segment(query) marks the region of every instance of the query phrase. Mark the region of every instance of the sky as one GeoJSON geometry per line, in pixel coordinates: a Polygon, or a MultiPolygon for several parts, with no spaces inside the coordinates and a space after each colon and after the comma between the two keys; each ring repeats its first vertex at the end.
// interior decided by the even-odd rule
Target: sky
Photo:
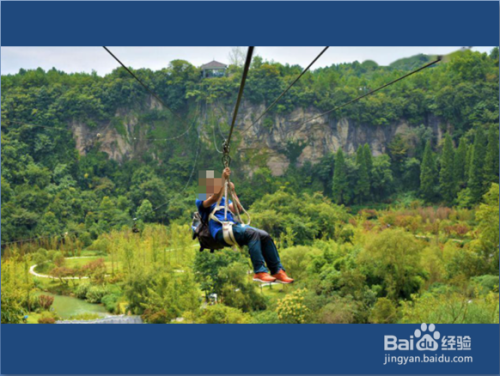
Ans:
{"type": "MultiPolygon", "coordinates": [[[[100,75],[107,74],[120,65],[101,47],[1,47],[1,74],[16,74],[20,68],[33,69],[40,67],[46,70],[53,68],[67,72],[90,72],[95,71],[100,75]]],[[[229,53],[233,47],[108,47],[126,65],[135,69],[146,68],[157,70],[167,67],[169,62],[176,59],[186,60],[196,66],[215,60],[224,63],[229,63],[229,53]]],[[[443,55],[457,50],[460,47],[330,47],[315,64],[312,69],[333,64],[357,61],[374,60],[380,65],[387,65],[398,59],[415,55],[421,53],[433,55],[443,55]]],[[[260,55],[265,60],[305,67],[319,54],[323,47],[256,47],[253,55],[260,55]]],[[[488,52],[494,47],[474,47],[473,51],[488,52]]],[[[245,52],[247,47],[240,47],[245,52]]]]}

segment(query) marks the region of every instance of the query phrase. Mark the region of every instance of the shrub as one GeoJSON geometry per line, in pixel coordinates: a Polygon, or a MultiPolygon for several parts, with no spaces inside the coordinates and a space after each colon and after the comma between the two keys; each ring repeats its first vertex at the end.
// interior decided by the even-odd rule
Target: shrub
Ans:
{"type": "Polygon", "coordinates": [[[100,318],[101,317],[99,314],[93,313],[81,313],[83,314],[79,314],[70,316],[70,320],[89,321],[95,320],[100,318]]]}
{"type": "Polygon", "coordinates": [[[170,318],[168,313],[164,310],[160,310],[154,311],[150,309],[146,309],[142,315],[141,316],[144,322],[152,324],[163,324],[168,323],[170,322],[170,318]]]}
{"type": "Polygon", "coordinates": [[[338,239],[339,240],[344,243],[349,242],[351,242],[354,236],[354,228],[352,224],[348,224],[343,227],[339,234],[338,239]]]}
{"type": "Polygon", "coordinates": [[[29,311],[35,311],[40,308],[40,304],[38,296],[32,295],[28,298],[30,299],[25,299],[23,302],[22,307],[29,311]]]}
{"type": "Polygon", "coordinates": [[[279,320],[283,323],[297,324],[304,323],[310,314],[310,310],[306,307],[303,301],[304,300],[304,296],[308,291],[305,289],[298,289],[284,298],[278,301],[276,312],[279,320]]]}
{"type": "Polygon", "coordinates": [[[75,292],[76,297],[80,299],[86,299],[87,297],[87,293],[89,289],[92,286],[88,283],[81,283],[77,288],[75,292]]]}
{"type": "Polygon", "coordinates": [[[275,324],[280,323],[280,321],[276,312],[272,311],[260,311],[252,315],[252,319],[251,323],[260,324],[275,324]]]}
{"type": "Polygon", "coordinates": [[[38,298],[40,307],[45,310],[49,310],[49,309],[52,305],[54,301],[54,297],[46,295],[40,295],[38,298]]]}
{"type": "Polygon", "coordinates": [[[379,298],[373,308],[372,308],[369,320],[371,323],[375,323],[379,324],[384,323],[395,323],[397,320],[397,308],[394,303],[390,300],[384,297],[379,298]]]}
{"type": "Polygon", "coordinates": [[[212,324],[245,324],[250,322],[250,316],[244,313],[239,309],[231,307],[226,306],[222,304],[215,304],[217,305],[209,306],[200,312],[200,316],[196,320],[197,323],[212,324]]]}
{"type": "Polygon", "coordinates": [[[396,229],[392,230],[385,230],[373,237],[367,245],[358,255],[358,261],[365,271],[368,279],[372,279],[376,281],[383,281],[382,285],[388,297],[395,299],[404,298],[409,298],[410,295],[418,291],[423,283],[424,271],[420,264],[422,247],[420,242],[415,239],[413,235],[401,229],[396,229]]]}
{"type": "Polygon", "coordinates": [[[413,301],[401,302],[401,310],[403,315],[401,323],[418,323],[422,322],[443,323],[498,323],[499,318],[498,313],[498,293],[491,292],[485,297],[475,299],[471,299],[466,296],[453,292],[443,294],[436,294],[426,293],[421,296],[413,296],[413,301]]]}
{"type": "Polygon", "coordinates": [[[499,281],[499,276],[497,275],[484,275],[480,276],[471,278],[474,282],[478,283],[483,289],[483,290],[488,292],[491,291],[498,291],[499,281]]]}
{"type": "Polygon", "coordinates": [[[55,323],[58,318],[55,313],[51,312],[43,312],[41,316],[38,320],[38,323],[41,324],[55,324],[55,323]]]}
{"type": "Polygon", "coordinates": [[[319,322],[327,324],[331,323],[342,324],[354,323],[356,321],[356,317],[358,309],[358,304],[352,299],[339,297],[335,296],[333,301],[329,303],[320,310],[318,317],[319,322]]]}
{"type": "Polygon", "coordinates": [[[103,296],[101,300],[101,301],[104,305],[107,311],[108,311],[114,314],[117,309],[117,303],[121,296],[113,294],[108,294],[104,296],[103,296]]]}
{"type": "Polygon", "coordinates": [[[365,219],[376,219],[378,215],[376,210],[372,209],[363,209],[359,211],[359,214],[365,219]]]}
{"type": "Polygon", "coordinates": [[[105,295],[106,293],[106,289],[100,286],[92,286],[88,289],[86,297],[89,303],[101,303],[102,299],[105,295]]]}

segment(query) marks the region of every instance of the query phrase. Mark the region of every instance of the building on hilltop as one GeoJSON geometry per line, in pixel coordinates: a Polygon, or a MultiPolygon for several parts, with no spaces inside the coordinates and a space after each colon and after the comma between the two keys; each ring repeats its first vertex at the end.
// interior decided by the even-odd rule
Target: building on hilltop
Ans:
{"type": "Polygon", "coordinates": [[[223,64],[214,60],[210,62],[201,66],[202,73],[202,77],[205,78],[218,77],[224,77],[227,69],[227,65],[223,64]]]}

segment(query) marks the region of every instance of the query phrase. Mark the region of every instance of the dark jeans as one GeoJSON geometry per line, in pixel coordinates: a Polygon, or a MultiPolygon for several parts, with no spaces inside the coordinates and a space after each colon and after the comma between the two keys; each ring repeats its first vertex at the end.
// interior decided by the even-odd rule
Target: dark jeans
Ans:
{"type": "MultiPolygon", "coordinates": [[[[239,224],[235,224],[233,227],[233,232],[235,239],[240,246],[248,245],[251,260],[254,268],[254,273],[268,272],[265,265],[267,265],[271,274],[277,273],[280,269],[285,270],[281,264],[280,258],[274,242],[271,236],[265,231],[249,226],[243,226],[239,224]]],[[[216,234],[216,240],[228,246],[223,237],[223,233],[222,229],[216,234]]]]}

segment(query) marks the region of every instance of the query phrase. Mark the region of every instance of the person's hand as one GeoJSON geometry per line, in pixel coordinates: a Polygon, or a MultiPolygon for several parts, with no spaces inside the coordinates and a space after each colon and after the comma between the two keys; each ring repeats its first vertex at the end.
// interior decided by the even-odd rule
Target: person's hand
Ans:
{"type": "Polygon", "coordinates": [[[229,183],[230,189],[234,191],[235,189],[234,183],[230,182],[229,183]]]}
{"type": "Polygon", "coordinates": [[[229,179],[231,171],[229,167],[226,167],[223,171],[222,176],[223,174],[223,178],[227,180],[228,179],[229,179]]]}

